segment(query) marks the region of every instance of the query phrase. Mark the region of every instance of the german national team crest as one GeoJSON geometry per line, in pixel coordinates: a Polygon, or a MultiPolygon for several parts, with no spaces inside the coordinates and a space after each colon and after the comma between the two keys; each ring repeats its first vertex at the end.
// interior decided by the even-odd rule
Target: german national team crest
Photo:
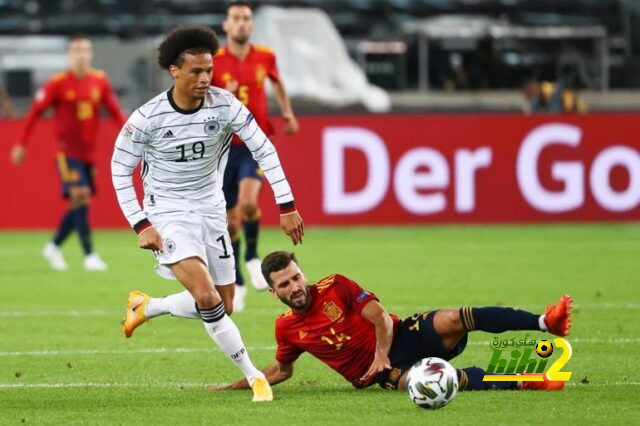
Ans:
{"type": "Polygon", "coordinates": [[[323,311],[326,316],[332,321],[335,321],[341,318],[343,314],[342,310],[332,301],[331,301],[324,307],[323,311]]]}
{"type": "Polygon", "coordinates": [[[173,240],[169,239],[165,239],[164,242],[164,247],[165,251],[169,254],[171,254],[175,251],[176,247],[176,243],[173,240]]]}
{"type": "Polygon", "coordinates": [[[205,133],[209,136],[213,136],[219,134],[221,128],[220,124],[217,120],[213,119],[211,120],[206,122],[204,128],[205,133]]]}

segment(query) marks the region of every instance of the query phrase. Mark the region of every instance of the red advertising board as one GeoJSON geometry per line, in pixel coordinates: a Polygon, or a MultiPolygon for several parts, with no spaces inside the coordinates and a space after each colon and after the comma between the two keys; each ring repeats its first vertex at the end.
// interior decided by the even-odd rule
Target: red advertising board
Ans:
{"type": "MultiPolygon", "coordinates": [[[[582,116],[454,115],[397,115],[309,116],[300,118],[301,132],[294,136],[277,135],[274,139],[301,214],[308,225],[426,224],[433,223],[599,221],[640,220],[640,114],[624,114],[594,114],[582,116]]],[[[53,159],[52,123],[46,120],[38,125],[29,147],[27,162],[20,168],[11,166],[8,160],[11,144],[16,138],[21,123],[8,121],[1,122],[0,177],[4,202],[0,208],[0,228],[34,228],[53,227],[64,209],[53,159]]],[[[99,190],[91,209],[92,223],[99,227],[125,227],[126,223],[118,207],[109,174],[109,162],[114,139],[118,130],[106,119],[101,128],[97,183],[99,190]]],[[[276,224],[278,219],[270,188],[264,188],[260,197],[266,224],[276,224]]]]}

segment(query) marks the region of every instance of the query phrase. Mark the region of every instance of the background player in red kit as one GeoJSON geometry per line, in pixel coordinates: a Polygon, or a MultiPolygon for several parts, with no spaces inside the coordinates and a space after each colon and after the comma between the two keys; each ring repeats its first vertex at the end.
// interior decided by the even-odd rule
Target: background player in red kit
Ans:
{"type": "MultiPolygon", "coordinates": [[[[233,93],[252,113],[257,123],[267,136],[273,135],[273,128],[268,119],[268,109],[265,83],[267,78],[272,82],[276,99],[286,122],[284,132],[295,133],[299,128],[277,68],[275,55],[271,49],[249,43],[249,38],[253,29],[252,10],[249,2],[235,1],[228,4],[226,18],[223,24],[223,28],[227,35],[227,43],[214,57],[213,85],[223,88],[233,93]]],[[[240,268],[239,256],[240,248],[240,230],[244,228],[246,246],[244,259],[253,285],[257,290],[266,290],[268,286],[261,273],[257,245],[261,212],[258,205],[258,198],[262,182],[262,172],[246,147],[238,138],[234,136],[231,146],[224,177],[223,188],[227,205],[229,229],[236,263],[236,289],[234,299],[234,311],[243,310],[246,290],[240,268]]]]}
{"type": "Polygon", "coordinates": [[[70,68],[51,77],[37,93],[32,107],[25,119],[24,129],[18,143],[12,148],[11,159],[14,165],[22,165],[26,156],[26,146],[29,136],[40,116],[48,107],[53,106],[55,130],[58,145],[56,160],[63,187],[63,194],[69,201],[69,209],[63,216],[53,240],[44,247],[43,254],[54,270],[67,270],[67,265],[59,247],[74,229],[78,232],[85,256],[84,267],[88,270],[106,270],[107,266],[97,253],[93,252],[88,216],[88,206],[90,197],[94,192],[93,180],[95,156],[95,143],[98,126],[100,105],[104,105],[118,125],[122,126],[126,119],[121,110],[114,92],[106,75],[101,71],[91,68],[92,50],[91,41],[85,36],[79,35],[71,38],[68,53],[70,68]]]}
{"type": "MultiPolygon", "coordinates": [[[[548,306],[545,316],[505,307],[466,307],[458,309],[442,309],[416,314],[403,320],[387,313],[374,294],[361,288],[357,283],[342,275],[330,275],[310,287],[293,253],[280,251],[269,254],[262,262],[262,271],[270,286],[270,292],[292,309],[276,318],[275,331],[277,347],[274,363],[262,370],[270,384],[277,384],[292,377],[294,363],[303,352],[308,352],[338,372],[356,388],[362,388],[377,383],[386,389],[405,389],[407,370],[420,359],[433,356],[449,360],[460,354],[466,347],[468,332],[476,330],[497,333],[512,330],[528,330],[547,331],[560,336],[566,336],[570,330],[572,301],[570,296],[564,295],[557,304],[548,306]]],[[[562,381],[547,381],[499,382],[482,382],[485,372],[476,366],[457,370],[460,390],[519,389],[533,389],[556,390],[565,386],[562,381]]],[[[231,385],[213,387],[212,390],[248,388],[248,383],[244,380],[231,385]]]]}

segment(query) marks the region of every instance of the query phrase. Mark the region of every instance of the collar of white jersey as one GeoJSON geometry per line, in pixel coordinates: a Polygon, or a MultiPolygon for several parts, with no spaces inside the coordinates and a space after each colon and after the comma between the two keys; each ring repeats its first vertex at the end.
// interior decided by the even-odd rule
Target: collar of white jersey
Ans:
{"type": "Polygon", "coordinates": [[[175,102],[173,98],[172,93],[174,86],[172,86],[166,93],[169,102],[172,108],[178,113],[188,115],[193,114],[197,112],[204,106],[205,100],[206,99],[202,99],[202,101],[200,105],[194,109],[190,110],[186,110],[179,107],[175,102]]]}

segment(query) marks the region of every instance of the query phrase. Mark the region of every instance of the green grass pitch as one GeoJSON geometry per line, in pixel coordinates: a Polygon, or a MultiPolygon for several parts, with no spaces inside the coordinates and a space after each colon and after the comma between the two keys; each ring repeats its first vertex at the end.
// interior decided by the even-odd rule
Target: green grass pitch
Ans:
{"type": "MultiPolygon", "coordinates": [[[[95,234],[96,247],[111,267],[107,273],[88,273],[82,269],[79,245],[73,236],[64,248],[70,270],[64,274],[49,271],[40,254],[49,232],[0,233],[0,424],[276,424],[403,424],[514,424],[586,423],[637,424],[637,404],[640,387],[640,224],[609,225],[424,227],[418,228],[308,228],[304,245],[295,249],[310,282],[339,271],[376,293],[389,311],[404,316],[438,307],[497,305],[516,306],[539,313],[565,291],[575,296],[574,328],[569,338],[574,354],[563,370],[574,372],[563,392],[461,392],[449,406],[437,411],[420,410],[409,401],[406,393],[378,389],[355,390],[337,374],[305,353],[297,363],[293,379],[275,387],[276,402],[259,404],[250,403],[250,391],[206,392],[204,386],[239,379],[239,371],[216,349],[199,322],[169,317],[155,319],[128,340],[121,335],[120,322],[128,290],[139,289],[160,296],[181,290],[177,282],[160,279],[152,270],[152,254],[138,249],[134,233],[123,231],[102,231],[95,234]]],[[[258,367],[271,363],[274,353],[273,318],[285,307],[267,294],[250,291],[245,312],[233,316],[258,367]]],[[[486,368],[491,357],[490,334],[474,333],[465,352],[451,362],[458,367],[476,365],[486,368]]],[[[279,230],[263,230],[260,252],[292,247],[279,230]]],[[[504,337],[524,337],[524,333],[504,333],[504,337]]],[[[543,333],[531,333],[528,337],[541,338],[543,333]]]]}

